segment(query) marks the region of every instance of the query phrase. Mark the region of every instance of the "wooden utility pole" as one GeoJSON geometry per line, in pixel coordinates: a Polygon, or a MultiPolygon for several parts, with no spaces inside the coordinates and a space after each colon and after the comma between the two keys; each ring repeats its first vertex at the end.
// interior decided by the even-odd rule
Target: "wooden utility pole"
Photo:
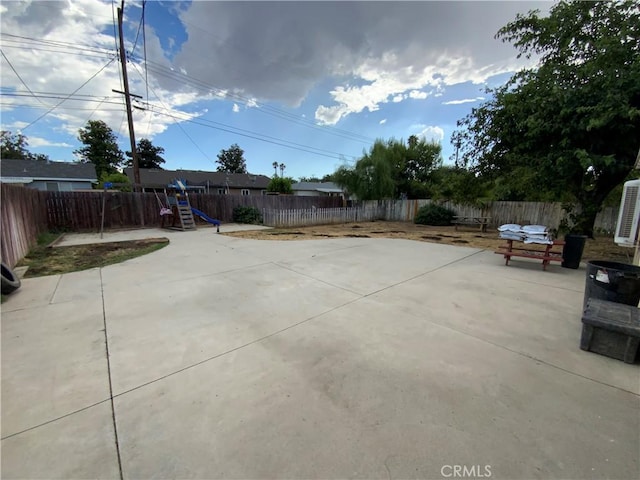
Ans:
{"type": "Polygon", "coordinates": [[[139,191],[141,182],[140,177],[138,158],[137,154],[131,104],[126,63],[126,57],[124,45],[123,28],[123,18],[124,0],[122,0],[121,7],[117,9],[119,34],[119,45],[120,57],[122,68],[122,72],[124,88],[124,93],[127,113],[129,133],[130,137],[132,162],[133,163],[134,183],[134,190],[139,191]]]}

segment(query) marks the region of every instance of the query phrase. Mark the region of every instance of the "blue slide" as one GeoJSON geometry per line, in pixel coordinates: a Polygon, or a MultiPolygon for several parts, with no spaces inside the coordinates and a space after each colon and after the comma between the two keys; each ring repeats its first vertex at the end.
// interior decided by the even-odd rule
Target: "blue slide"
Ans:
{"type": "Polygon", "coordinates": [[[211,218],[201,211],[195,208],[191,207],[192,212],[199,217],[205,221],[214,225],[219,226],[220,226],[220,221],[215,219],[211,218]]]}

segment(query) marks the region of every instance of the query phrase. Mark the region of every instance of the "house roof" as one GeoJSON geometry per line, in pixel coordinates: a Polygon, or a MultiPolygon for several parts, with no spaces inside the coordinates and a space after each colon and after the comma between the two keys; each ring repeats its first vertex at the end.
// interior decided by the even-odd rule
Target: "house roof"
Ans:
{"type": "Polygon", "coordinates": [[[89,163],[85,164],[69,162],[59,162],[13,159],[0,159],[0,178],[7,183],[29,183],[35,180],[57,180],[97,182],[97,177],[94,164],[89,163]]]}
{"type": "Polygon", "coordinates": [[[310,191],[317,191],[325,193],[341,193],[344,191],[341,187],[336,184],[332,182],[299,182],[292,185],[292,189],[295,191],[299,191],[303,190],[310,191]]]}
{"type": "MultiPolygon", "coordinates": [[[[270,181],[269,177],[263,175],[245,174],[234,173],[186,170],[172,170],[146,169],[140,168],[140,180],[143,185],[150,186],[165,187],[177,179],[186,180],[188,185],[207,186],[215,188],[222,187],[256,189],[266,189],[270,181]]],[[[125,175],[133,182],[133,168],[124,168],[125,175]]]]}

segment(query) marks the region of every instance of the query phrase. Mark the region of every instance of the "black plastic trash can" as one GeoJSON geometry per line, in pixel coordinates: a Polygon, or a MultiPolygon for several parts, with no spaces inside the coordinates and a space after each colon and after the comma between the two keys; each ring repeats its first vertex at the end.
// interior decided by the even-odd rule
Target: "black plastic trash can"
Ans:
{"type": "Polygon", "coordinates": [[[565,244],[563,248],[563,258],[561,266],[565,268],[577,269],[579,268],[587,237],[588,236],[569,234],[565,236],[565,244]]]}
{"type": "Polygon", "coordinates": [[[606,261],[592,261],[587,263],[586,280],[585,291],[583,305],[583,311],[589,298],[594,298],[628,305],[637,306],[640,301],[640,267],[634,265],[616,262],[606,261]]]}

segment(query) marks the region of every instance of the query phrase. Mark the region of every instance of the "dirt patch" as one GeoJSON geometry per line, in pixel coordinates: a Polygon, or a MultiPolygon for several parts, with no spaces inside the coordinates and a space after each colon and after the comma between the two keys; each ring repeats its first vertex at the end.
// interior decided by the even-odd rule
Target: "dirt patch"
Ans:
{"type": "MultiPolygon", "coordinates": [[[[498,238],[498,232],[494,230],[479,234],[477,230],[467,232],[463,230],[457,231],[452,227],[437,227],[418,225],[406,222],[394,222],[376,221],[362,223],[303,227],[294,232],[285,229],[236,232],[225,234],[235,237],[257,239],[270,239],[274,233],[278,236],[278,240],[320,240],[324,237],[328,238],[345,237],[353,234],[353,228],[358,227],[360,233],[371,238],[402,238],[412,240],[454,245],[462,245],[455,240],[465,240],[465,246],[495,251],[505,241],[498,238]]],[[[617,246],[611,237],[598,236],[594,239],[588,239],[584,249],[583,261],[599,259],[631,263],[634,253],[633,249],[617,246]]]]}
{"type": "Polygon", "coordinates": [[[368,235],[358,234],[345,234],[344,237],[357,238],[372,238],[368,235]]]}
{"type": "Polygon", "coordinates": [[[35,248],[19,262],[17,266],[29,266],[24,277],[35,277],[47,275],[60,274],[100,267],[122,262],[160,249],[169,244],[169,240],[165,238],[153,238],[149,239],[93,244],[50,248],[40,246],[35,248]]]}

